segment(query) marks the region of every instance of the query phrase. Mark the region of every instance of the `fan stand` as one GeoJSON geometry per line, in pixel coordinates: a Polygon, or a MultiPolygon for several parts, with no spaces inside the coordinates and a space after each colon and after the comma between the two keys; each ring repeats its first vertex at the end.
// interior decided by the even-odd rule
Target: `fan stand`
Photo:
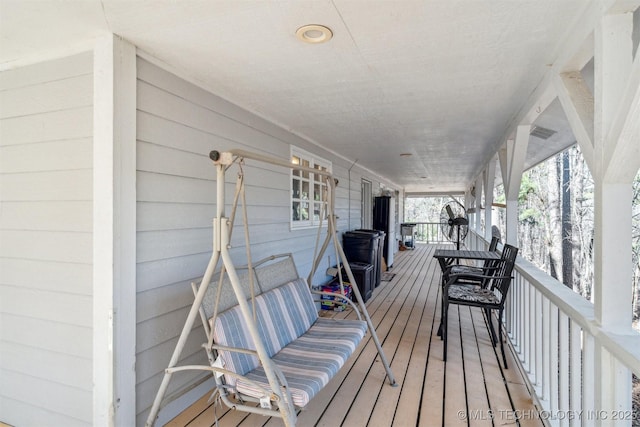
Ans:
{"type": "Polygon", "coordinates": [[[450,226],[451,227],[455,226],[457,228],[456,241],[456,250],[460,250],[460,229],[462,224],[458,223],[454,225],[453,221],[451,220],[449,220],[450,226]]]}

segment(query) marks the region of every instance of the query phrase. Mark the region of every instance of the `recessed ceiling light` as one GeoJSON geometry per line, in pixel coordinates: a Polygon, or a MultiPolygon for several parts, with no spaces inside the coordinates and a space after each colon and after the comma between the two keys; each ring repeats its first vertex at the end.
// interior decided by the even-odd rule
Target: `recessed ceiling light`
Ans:
{"type": "Polygon", "coordinates": [[[321,25],[306,25],[297,29],[296,34],[297,38],[307,43],[312,43],[312,44],[325,42],[331,39],[333,35],[332,31],[328,27],[321,25]]]}
{"type": "Polygon", "coordinates": [[[400,156],[403,157],[408,157],[412,156],[412,153],[401,153],[400,156]]]}

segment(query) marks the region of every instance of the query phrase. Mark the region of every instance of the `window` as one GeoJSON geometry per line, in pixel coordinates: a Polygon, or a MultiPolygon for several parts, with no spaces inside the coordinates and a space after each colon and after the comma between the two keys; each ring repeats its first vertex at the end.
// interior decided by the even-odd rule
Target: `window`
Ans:
{"type": "MultiPolygon", "coordinates": [[[[305,171],[292,169],[291,174],[291,206],[292,210],[291,223],[291,228],[300,228],[317,226],[321,220],[321,211],[326,208],[327,187],[319,175],[305,171]]],[[[292,147],[291,152],[291,159],[292,163],[321,171],[331,171],[331,163],[302,150],[292,147]]]]}

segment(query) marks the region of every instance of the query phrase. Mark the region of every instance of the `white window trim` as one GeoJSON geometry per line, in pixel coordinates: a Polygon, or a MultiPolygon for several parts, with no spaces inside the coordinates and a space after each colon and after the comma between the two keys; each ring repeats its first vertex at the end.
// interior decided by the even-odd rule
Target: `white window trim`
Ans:
{"type": "MultiPolygon", "coordinates": [[[[315,174],[310,174],[309,179],[309,195],[307,199],[294,198],[294,187],[293,183],[294,179],[299,179],[302,181],[303,178],[295,175],[293,168],[290,173],[289,186],[290,186],[289,199],[289,213],[290,229],[293,230],[305,229],[318,227],[321,221],[325,226],[327,221],[317,220],[313,218],[314,204],[319,203],[314,200],[314,183],[317,183],[314,179],[315,174]],[[302,200],[308,201],[309,205],[309,213],[311,218],[307,220],[293,220],[293,202],[299,202],[302,200]]],[[[307,151],[294,146],[290,146],[290,161],[294,156],[309,161],[311,169],[318,165],[324,167],[330,172],[332,172],[332,163],[325,159],[307,151]]]]}

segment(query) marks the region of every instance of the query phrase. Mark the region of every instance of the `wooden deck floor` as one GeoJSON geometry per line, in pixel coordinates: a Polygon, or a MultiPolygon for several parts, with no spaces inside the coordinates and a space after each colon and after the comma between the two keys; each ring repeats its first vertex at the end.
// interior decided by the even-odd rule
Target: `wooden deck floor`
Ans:
{"type": "MultiPolygon", "coordinates": [[[[392,272],[396,274],[391,281],[383,282],[366,305],[399,386],[390,387],[372,340],[368,334],[345,366],[299,415],[297,426],[498,426],[507,425],[542,426],[531,398],[513,358],[508,351],[509,370],[502,368],[496,351],[491,344],[483,316],[479,309],[454,306],[450,311],[448,360],[446,364],[442,361],[442,342],[436,334],[440,318],[439,284],[440,274],[438,265],[432,257],[436,245],[417,245],[415,250],[398,252],[392,272]]],[[[247,414],[207,403],[209,393],[166,425],[173,427],[200,427],[217,425],[221,427],[238,426],[283,426],[280,419],[247,414]]],[[[354,316],[346,312],[339,316],[354,316]]]]}

